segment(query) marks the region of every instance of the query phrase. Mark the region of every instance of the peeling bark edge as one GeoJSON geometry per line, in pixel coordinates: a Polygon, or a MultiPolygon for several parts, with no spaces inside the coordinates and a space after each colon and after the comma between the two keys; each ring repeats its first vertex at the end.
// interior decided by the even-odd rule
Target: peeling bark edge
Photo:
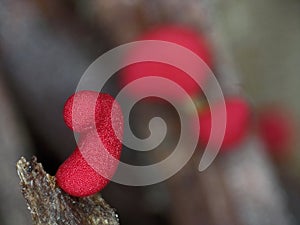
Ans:
{"type": "Polygon", "coordinates": [[[119,221],[118,216],[114,210],[109,206],[99,194],[83,198],[72,197],[64,192],[57,186],[55,177],[51,176],[44,171],[42,164],[38,163],[36,157],[32,157],[31,161],[27,161],[23,156],[17,163],[17,172],[20,179],[21,180],[20,185],[22,189],[22,193],[26,201],[31,214],[34,225],[103,225],[119,225],[119,221]]]}

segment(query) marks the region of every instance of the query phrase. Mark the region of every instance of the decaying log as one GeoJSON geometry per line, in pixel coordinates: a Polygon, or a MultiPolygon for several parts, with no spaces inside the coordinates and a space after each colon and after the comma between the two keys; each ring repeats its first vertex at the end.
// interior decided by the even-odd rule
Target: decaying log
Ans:
{"type": "Polygon", "coordinates": [[[44,171],[42,164],[38,163],[36,157],[33,157],[31,161],[27,161],[22,157],[17,164],[17,171],[21,180],[20,184],[22,188],[22,192],[27,202],[32,218],[34,225],[83,225],[118,225],[119,223],[118,216],[114,210],[109,206],[99,194],[83,198],[79,198],[70,196],[61,190],[56,183],[55,177],[51,176],[44,171]]]}

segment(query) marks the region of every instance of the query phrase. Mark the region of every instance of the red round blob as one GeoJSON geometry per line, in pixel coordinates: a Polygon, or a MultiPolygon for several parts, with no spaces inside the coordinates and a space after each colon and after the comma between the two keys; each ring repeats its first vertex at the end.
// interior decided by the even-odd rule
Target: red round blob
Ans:
{"type": "Polygon", "coordinates": [[[63,113],[65,122],[68,127],[73,130],[77,132],[82,132],[91,129],[94,122],[96,113],[98,110],[99,104],[97,103],[97,99],[101,96],[98,92],[90,91],[81,91],[74,94],[68,98],[65,104],[63,113]]]}
{"type": "MultiPolygon", "coordinates": [[[[74,152],[59,168],[56,174],[57,183],[65,192],[73,196],[82,197],[94,194],[103,189],[112,177],[118,165],[121,154],[122,145],[121,140],[123,133],[123,116],[119,104],[110,95],[89,91],[83,91],[75,94],[79,101],[75,100],[77,104],[72,103],[72,99],[74,99],[74,95],[68,100],[65,109],[65,121],[72,125],[72,114],[69,113],[70,107],[75,109],[73,115],[77,115],[75,129],[83,131],[80,135],[79,145],[74,152]],[[96,107],[95,111],[89,106],[88,102],[95,97],[97,98],[96,107]],[[90,129],[92,123],[96,124],[96,128],[90,129]],[[80,115],[83,115],[83,121],[80,120],[80,115]]],[[[74,128],[74,126],[69,127],[74,128]]]]}
{"type": "Polygon", "coordinates": [[[65,104],[63,114],[65,123],[68,127],[76,132],[84,132],[88,130],[94,129],[95,124],[97,124],[99,120],[102,120],[109,117],[107,115],[103,116],[103,112],[105,114],[112,111],[111,110],[112,104],[115,102],[114,98],[107,94],[97,92],[93,91],[83,90],[85,91],[80,91],[74,94],[68,98],[65,104]]]}
{"type": "MultiPolygon", "coordinates": [[[[230,97],[232,98],[225,99],[225,103],[227,115],[225,134],[221,147],[221,151],[227,150],[239,144],[246,135],[249,129],[251,113],[250,112],[250,108],[248,104],[244,99],[237,97],[230,97]]],[[[209,108],[200,113],[199,117],[200,125],[200,142],[205,145],[207,145],[209,139],[211,134],[211,124],[212,118],[211,111],[215,110],[216,110],[217,114],[221,109],[221,105],[216,104],[212,110],[209,109],[209,108]]]]}
{"type": "MultiPolygon", "coordinates": [[[[143,77],[152,76],[166,78],[176,83],[181,87],[191,96],[198,94],[201,90],[195,80],[182,70],[176,67],[177,65],[171,65],[159,62],[147,61],[143,62],[132,64],[122,70],[120,80],[123,87],[135,80],[143,77]]],[[[156,40],[165,41],[177,44],[190,50],[202,59],[204,63],[208,65],[208,67],[212,67],[212,57],[209,45],[202,35],[191,28],[181,25],[163,25],[147,31],[138,38],[138,40],[156,40]]],[[[176,54],[176,49],[170,49],[170,52],[162,52],[161,49],[150,49],[146,44],[144,48],[137,48],[128,53],[127,60],[132,56],[137,57],[145,55],[150,51],[156,53],[161,56],[171,54],[176,56],[180,62],[185,62],[189,64],[188,68],[193,70],[197,74],[201,85],[204,85],[208,76],[206,67],[203,64],[203,68],[199,70],[199,66],[189,62],[180,55],[176,54]]],[[[170,97],[179,100],[185,98],[178,93],[169,90],[168,86],[161,84],[158,82],[153,80],[153,82],[146,81],[145,84],[129,89],[130,93],[139,96],[139,94],[144,93],[148,89],[155,89],[163,96],[170,97]]]]}
{"type": "Polygon", "coordinates": [[[83,197],[91,195],[96,193],[102,189],[108,184],[109,180],[103,177],[98,173],[88,164],[86,160],[82,155],[78,148],[71,154],[71,155],[59,168],[56,174],[56,178],[58,186],[70,195],[78,197],[83,197]]]}
{"type": "Polygon", "coordinates": [[[260,135],[262,139],[266,145],[267,149],[273,154],[278,155],[282,155],[287,152],[290,148],[292,144],[295,134],[295,130],[293,118],[291,114],[285,110],[278,107],[271,107],[264,110],[259,114],[258,121],[258,126],[260,135]]]}

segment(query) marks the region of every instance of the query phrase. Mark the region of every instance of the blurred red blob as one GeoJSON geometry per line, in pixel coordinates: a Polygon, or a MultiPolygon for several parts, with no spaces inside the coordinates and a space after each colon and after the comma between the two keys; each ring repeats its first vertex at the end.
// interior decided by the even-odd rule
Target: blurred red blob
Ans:
{"type": "MultiPolygon", "coordinates": [[[[251,110],[246,100],[240,97],[231,97],[226,99],[225,98],[225,103],[227,115],[226,126],[225,133],[221,148],[221,151],[227,151],[231,149],[240,143],[246,135],[250,127],[251,114],[251,110]]],[[[207,145],[208,141],[210,137],[211,133],[212,116],[211,111],[216,110],[217,114],[221,115],[221,109],[222,109],[220,104],[215,104],[212,109],[207,108],[199,114],[200,128],[200,141],[203,145],[207,145]]]]}
{"type": "MultiPolygon", "coordinates": [[[[199,70],[199,65],[195,65],[192,63],[188,62],[188,68],[196,72],[200,84],[203,86],[208,77],[206,65],[212,68],[212,57],[211,50],[206,40],[201,34],[189,27],[182,25],[162,25],[147,31],[138,38],[138,40],[156,40],[165,41],[177,44],[190,50],[202,59],[204,63],[203,68],[199,70]]],[[[195,80],[186,73],[176,67],[178,65],[171,65],[159,62],[149,61],[144,61],[146,62],[135,63],[123,69],[120,80],[122,85],[124,86],[139,78],[150,76],[155,76],[169,79],[180,86],[191,96],[195,95],[200,92],[200,88],[195,80]]],[[[144,93],[145,89],[154,89],[159,92],[162,96],[170,97],[176,99],[176,100],[185,98],[178,93],[168,89],[168,86],[161,84],[156,81],[151,82],[151,81],[137,87],[130,89],[130,94],[133,94],[138,97],[140,93],[144,93]]],[[[150,49],[146,46],[143,48],[138,48],[134,49],[128,54],[128,58],[133,55],[135,56],[144,55],[149,51],[153,52],[159,55],[166,55],[166,58],[171,54],[176,56],[179,61],[187,61],[183,56],[176,54],[176,49],[170,49],[170,52],[162,52],[161,49],[150,49]]]]}
{"type": "Polygon", "coordinates": [[[258,125],[259,133],[267,148],[273,156],[277,157],[278,156],[284,156],[291,147],[295,136],[296,131],[295,122],[293,119],[293,117],[289,111],[277,106],[272,106],[262,110],[259,114],[258,121],[258,125]]]}

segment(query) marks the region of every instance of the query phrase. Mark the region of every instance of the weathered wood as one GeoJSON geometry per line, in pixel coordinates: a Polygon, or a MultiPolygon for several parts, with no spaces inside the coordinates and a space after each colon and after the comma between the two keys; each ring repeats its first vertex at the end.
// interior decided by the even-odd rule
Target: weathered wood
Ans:
{"type": "Polygon", "coordinates": [[[31,161],[27,161],[22,157],[17,164],[17,171],[21,180],[20,184],[22,188],[22,192],[27,202],[32,218],[34,225],[93,225],[118,225],[119,221],[118,216],[114,210],[109,206],[99,194],[83,198],[79,198],[70,196],[64,192],[57,186],[55,177],[51,176],[44,171],[42,164],[38,163],[36,157],[33,157],[31,161]]]}

